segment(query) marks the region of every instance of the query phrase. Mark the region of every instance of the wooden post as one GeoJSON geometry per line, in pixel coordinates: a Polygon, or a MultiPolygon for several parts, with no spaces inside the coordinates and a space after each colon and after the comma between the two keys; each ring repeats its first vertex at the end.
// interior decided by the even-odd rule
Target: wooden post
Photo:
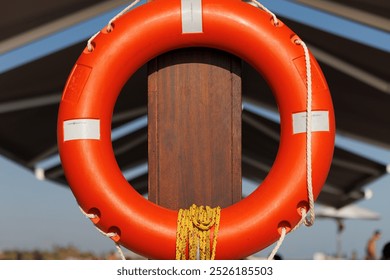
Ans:
{"type": "Polygon", "coordinates": [[[148,96],[149,194],[149,199],[159,205],[172,209],[187,208],[193,204],[225,207],[239,201],[241,197],[241,116],[242,109],[241,96],[240,59],[220,51],[209,49],[181,49],[161,56],[149,63],[148,96]]]}

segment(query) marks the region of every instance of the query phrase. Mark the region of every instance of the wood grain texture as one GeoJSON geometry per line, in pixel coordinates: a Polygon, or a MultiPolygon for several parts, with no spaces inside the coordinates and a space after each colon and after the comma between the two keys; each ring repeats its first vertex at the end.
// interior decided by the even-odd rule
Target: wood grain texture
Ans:
{"type": "Polygon", "coordinates": [[[239,59],[223,52],[210,49],[181,49],[163,55],[149,62],[148,97],[149,195],[150,200],[162,206],[173,209],[186,208],[193,204],[225,207],[241,200],[241,88],[240,67],[241,63],[239,59]]]}

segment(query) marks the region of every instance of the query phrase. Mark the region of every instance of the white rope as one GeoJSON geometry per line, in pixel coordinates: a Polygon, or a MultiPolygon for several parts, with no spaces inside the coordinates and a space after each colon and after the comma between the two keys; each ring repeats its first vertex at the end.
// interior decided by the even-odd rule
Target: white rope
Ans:
{"type": "MultiPolygon", "coordinates": [[[[109,238],[115,237],[119,235],[115,232],[107,232],[107,233],[103,231],[97,227],[95,226],[96,229],[103,235],[109,238]]],[[[123,251],[118,243],[114,241],[115,243],[116,248],[119,255],[122,260],[126,260],[125,256],[124,255],[123,251]]],[[[99,217],[95,214],[90,214],[86,213],[79,205],[79,208],[83,215],[90,219],[93,219],[99,217]]]]}
{"type": "MultiPolygon", "coordinates": [[[[306,79],[307,91],[306,114],[306,172],[306,181],[309,205],[310,216],[308,220],[307,215],[306,209],[302,208],[301,211],[301,219],[291,231],[292,232],[299,228],[303,223],[307,226],[313,226],[315,218],[314,205],[314,199],[312,181],[312,111],[312,81],[311,66],[310,57],[308,49],[306,45],[303,41],[298,39],[294,42],[303,48],[305,57],[306,79]]],[[[281,230],[281,235],[275,247],[272,251],[268,257],[268,260],[272,260],[282,245],[284,240],[287,233],[287,228],[283,227],[281,230]]],[[[279,21],[274,13],[273,13],[267,8],[256,0],[251,0],[247,2],[257,5],[258,7],[271,15],[275,26],[279,25],[279,21]]]]}
{"type": "Polygon", "coordinates": [[[126,260],[126,258],[124,254],[122,249],[118,243],[115,243],[116,248],[121,260],[126,260]]]}
{"type": "MultiPolygon", "coordinates": [[[[315,218],[314,203],[314,199],[312,181],[312,117],[312,84],[311,65],[309,51],[305,43],[302,40],[298,39],[294,43],[303,47],[303,51],[304,49],[306,74],[307,92],[306,115],[306,174],[306,180],[308,196],[309,204],[309,218],[306,217],[307,215],[306,209],[301,208],[301,220],[297,224],[291,231],[291,232],[295,230],[300,227],[303,223],[308,227],[313,225],[315,218]]],[[[274,249],[271,253],[268,258],[269,260],[273,259],[275,255],[281,246],[284,240],[286,232],[286,228],[282,228],[282,233],[274,249]]]]}
{"type": "Polygon", "coordinates": [[[267,8],[262,4],[256,0],[250,0],[249,3],[254,3],[258,7],[266,12],[272,16],[274,25],[276,26],[279,25],[279,21],[276,15],[267,8]]]}
{"type": "MultiPolygon", "coordinates": [[[[137,4],[141,1],[139,0],[133,0],[130,4],[115,16],[109,21],[106,27],[106,30],[108,33],[112,31],[113,29],[113,22],[122,16],[135,6],[137,4]]],[[[89,52],[92,52],[94,49],[93,43],[92,42],[97,36],[100,32],[99,30],[98,32],[93,35],[87,42],[87,48],[89,52]]]]}
{"type": "Polygon", "coordinates": [[[87,42],[87,48],[89,52],[92,52],[94,50],[94,46],[93,46],[92,42],[100,32],[99,30],[98,32],[93,35],[87,42]]]}
{"type": "Polygon", "coordinates": [[[282,244],[285,238],[287,231],[288,230],[284,227],[282,227],[281,230],[281,234],[280,238],[277,243],[275,247],[272,251],[268,257],[268,260],[273,260],[275,256],[282,244]]]}
{"type": "MultiPolygon", "coordinates": [[[[287,233],[287,229],[284,227],[282,228],[281,229],[281,235],[275,247],[270,254],[267,259],[269,260],[273,260],[274,258],[274,257],[282,245],[284,240],[287,233]]],[[[296,225],[290,232],[292,232],[299,228],[304,222],[305,224],[306,216],[307,212],[306,212],[305,208],[301,208],[301,218],[299,222],[296,225]]]]}
{"type": "MultiPolygon", "coordinates": [[[[312,80],[311,65],[309,51],[306,44],[302,40],[298,39],[294,42],[298,45],[302,46],[304,51],[305,61],[306,74],[307,92],[306,115],[306,167],[307,173],[306,180],[308,196],[309,206],[310,218],[305,220],[304,222],[306,226],[313,226],[315,218],[314,205],[314,199],[312,181],[312,80]]],[[[263,10],[272,15],[275,26],[279,24],[279,21],[276,16],[276,15],[263,5],[256,0],[249,0],[249,3],[253,3],[263,10]]]]}
{"type": "Polygon", "coordinates": [[[80,206],[78,206],[83,215],[90,219],[93,219],[99,217],[95,214],[89,214],[84,211],[80,206]]]}
{"type": "Polygon", "coordinates": [[[291,231],[292,232],[299,228],[301,225],[305,223],[306,219],[306,217],[307,213],[305,208],[301,208],[301,218],[300,220],[296,225],[291,231]]]}
{"type": "Polygon", "coordinates": [[[296,44],[301,46],[304,50],[305,57],[306,73],[307,91],[306,118],[306,159],[307,179],[306,177],[309,205],[310,218],[305,220],[305,226],[313,226],[315,218],[314,205],[314,201],[312,181],[312,86],[311,65],[309,51],[306,45],[303,41],[299,39],[295,41],[296,44]]]}
{"type": "Polygon", "coordinates": [[[108,23],[107,28],[106,27],[107,32],[111,32],[113,28],[113,22],[129,11],[131,9],[138,3],[141,1],[139,0],[135,0],[131,3],[124,9],[111,19],[108,23]]]}

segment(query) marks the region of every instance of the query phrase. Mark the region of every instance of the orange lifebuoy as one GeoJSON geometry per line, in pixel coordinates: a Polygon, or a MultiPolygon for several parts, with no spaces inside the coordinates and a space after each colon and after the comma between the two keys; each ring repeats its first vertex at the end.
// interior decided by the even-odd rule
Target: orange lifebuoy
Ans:
{"type": "MultiPolygon", "coordinates": [[[[149,60],[170,50],[189,47],[206,47],[219,49],[233,54],[250,63],[267,81],[276,99],[280,113],[281,133],[279,150],[272,168],[260,187],[243,200],[222,210],[216,254],[216,259],[241,259],[266,247],[278,239],[280,226],[291,230],[300,220],[300,207],[307,208],[306,171],[306,134],[299,129],[300,116],[306,112],[305,60],[302,48],[294,43],[295,34],[280,21],[276,27],[268,14],[240,0],[202,0],[199,22],[195,23],[195,29],[185,29],[183,8],[180,0],[155,0],[139,7],[117,19],[111,32],[102,31],[93,41],[94,50],[90,52],[86,49],[78,59],[65,88],[58,115],[58,142],[61,159],[67,180],[80,206],[88,213],[97,214],[93,221],[104,232],[114,231],[119,234],[114,238],[116,242],[146,257],[154,259],[175,259],[177,212],[151,203],[136,192],[124,178],[116,162],[111,143],[111,122],[114,105],[122,87],[131,75],[149,60]]],[[[325,181],[333,155],[335,128],[333,107],[328,87],[316,60],[311,55],[313,89],[312,110],[320,116],[324,127],[312,133],[313,192],[316,199],[325,181]]]]}

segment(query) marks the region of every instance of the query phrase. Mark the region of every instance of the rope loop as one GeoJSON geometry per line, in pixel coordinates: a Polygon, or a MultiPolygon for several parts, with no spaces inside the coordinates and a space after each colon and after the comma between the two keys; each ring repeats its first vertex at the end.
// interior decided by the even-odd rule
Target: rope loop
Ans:
{"type": "MultiPolygon", "coordinates": [[[[114,232],[107,232],[107,233],[95,226],[96,229],[103,235],[109,238],[112,238],[118,236],[118,233],[114,232]]],[[[115,244],[117,251],[119,255],[122,260],[126,260],[126,259],[122,250],[120,246],[116,241],[115,244]]],[[[93,219],[99,217],[95,214],[89,214],[86,212],[79,206],[80,211],[81,211],[84,216],[90,219],[93,219]]]]}
{"type": "Polygon", "coordinates": [[[106,30],[108,33],[112,31],[114,27],[113,26],[113,22],[119,18],[123,15],[125,14],[137,4],[141,1],[139,0],[134,0],[125,8],[109,21],[107,25],[106,30]]]}
{"type": "Polygon", "coordinates": [[[190,210],[190,214],[192,218],[192,222],[194,226],[201,230],[205,231],[210,230],[211,227],[214,226],[215,222],[215,214],[213,210],[208,206],[204,207],[205,206],[201,206],[197,208],[195,207],[191,207],[190,210]]]}
{"type": "Polygon", "coordinates": [[[262,4],[259,1],[255,0],[248,0],[248,3],[252,4],[257,7],[261,9],[271,15],[273,19],[273,23],[276,27],[277,26],[281,23],[280,22],[276,15],[267,8],[262,4]]]}
{"type": "MultiPolygon", "coordinates": [[[[139,0],[133,0],[130,4],[121,11],[110,20],[106,26],[106,30],[108,34],[109,33],[113,31],[114,27],[113,22],[125,14],[130,10],[137,4],[141,1],[139,0]]],[[[87,49],[90,53],[91,52],[94,50],[93,41],[100,33],[100,31],[96,33],[87,41],[87,49]]]]}
{"type": "Polygon", "coordinates": [[[79,205],[79,208],[83,215],[90,219],[93,219],[99,217],[95,214],[90,214],[86,213],[79,205]]]}
{"type": "MultiPolygon", "coordinates": [[[[286,235],[287,235],[287,229],[286,227],[282,227],[281,229],[281,233],[280,237],[271,253],[270,254],[267,259],[269,260],[273,260],[276,254],[282,245],[286,235]]],[[[294,228],[292,228],[290,232],[292,232],[299,228],[300,226],[306,222],[306,217],[307,213],[306,209],[302,207],[300,210],[301,210],[301,219],[296,225],[294,228]]]]}

